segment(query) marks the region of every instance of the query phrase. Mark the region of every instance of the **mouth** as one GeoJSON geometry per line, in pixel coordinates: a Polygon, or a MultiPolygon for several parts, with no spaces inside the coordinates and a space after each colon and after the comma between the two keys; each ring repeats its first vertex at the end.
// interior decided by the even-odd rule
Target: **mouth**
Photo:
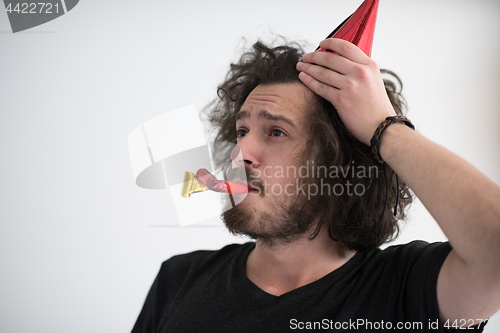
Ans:
{"type": "Polygon", "coordinates": [[[248,193],[254,195],[254,196],[265,197],[265,188],[263,183],[257,182],[256,183],[248,182],[248,193]],[[250,184],[252,183],[253,185],[250,184]]]}
{"type": "Polygon", "coordinates": [[[260,181],[254,177],[245,169],[240,167],[232,169],[227,172],[227,179],[230,179],[234,183],[241,187],[246,189],[248,193],[252,193],[263,192],[260,188],[260,181]],[[258,183],[253,183],[253,187],[251,182],[256,182],[258,183]]]}
{"type": "Polygon", "coordinates": [[[258,189],[251,186],[250,183],[247,184],[248,188],[248,192],[254,192],[258,191],[258,189]]]}

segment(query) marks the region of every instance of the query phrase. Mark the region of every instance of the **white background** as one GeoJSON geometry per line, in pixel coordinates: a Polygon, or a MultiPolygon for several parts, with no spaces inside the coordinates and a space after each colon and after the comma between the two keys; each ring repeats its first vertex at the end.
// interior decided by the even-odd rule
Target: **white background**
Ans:
{"type": "MultiPolygon", "coordinates": [[[[171,200],[166,191],[141,189],[135,185],[128,156],[127,139],[132,130],[149,119],[179,107],[195,103],[200,109],[215,96],[215,89],[243,45],[241,37],[246,37],[249,45],[260,37],[268,42],[277,33],[294,40],[308,40],[310,50],[358,7],[361,1],[343,0],[315,1],[182,1],[82,0],[72,11],[53,21],[22,33],[12,34],[5,11],[0,11],[0,332],[126,332],[131,330],[150,286],[163,260],[175,254],[200,249],[216,249],[228,243],[246,241],[231,236],[222,228],[178,228],[171,200]]],[[[403,80],[410,109],[409,116],[420,132],[466,159],[499,185],[500,181],[500,94],[500,1],[443,0],[437,1],[381,0],[372,57],[381,67],[394,70],[403,80]]],[[[433,220],[420,204],[415,204],[408,224],[398,242],[407,242],[413,239],[440,240],[446,239],[433,220]]],[[[498,314],[489,325],[488,332],[500,332],[498,314]]]]}

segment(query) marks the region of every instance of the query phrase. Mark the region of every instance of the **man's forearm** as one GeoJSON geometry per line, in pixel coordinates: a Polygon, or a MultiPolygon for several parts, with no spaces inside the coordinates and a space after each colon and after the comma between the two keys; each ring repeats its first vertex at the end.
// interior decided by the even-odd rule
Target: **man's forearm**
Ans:
{"type": "Polygon", "coordinates": [[[490,265],[494,263],[498,266],[500,250],[500,188],[470,164],[461,158],[412,130],[403,124],[394,124],[387,129],[382,137],[381,150],[381,156],[406,183],[422,202],[440,226],[459,256],[467,263],[477,265],[490,265]]]}

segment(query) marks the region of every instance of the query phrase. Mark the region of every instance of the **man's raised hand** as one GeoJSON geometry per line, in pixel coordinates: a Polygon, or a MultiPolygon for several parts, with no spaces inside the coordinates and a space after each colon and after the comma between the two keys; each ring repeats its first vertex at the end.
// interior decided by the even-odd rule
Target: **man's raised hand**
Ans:
{"type": "Polygon", "coordinates": [[[297,63],[297,68],[300,72],[299,77],[301,81],[315,93],[329,101],[334,105],[347,129],[359,140],[370,146],[370,140],[376,128],[386,117],[396,115],[387,95],[378,65],[354,44],[340,39],[329,38],[319,43],[322,48],[335,52],[314,52],[303,55],[302,62],[297,63]]]}

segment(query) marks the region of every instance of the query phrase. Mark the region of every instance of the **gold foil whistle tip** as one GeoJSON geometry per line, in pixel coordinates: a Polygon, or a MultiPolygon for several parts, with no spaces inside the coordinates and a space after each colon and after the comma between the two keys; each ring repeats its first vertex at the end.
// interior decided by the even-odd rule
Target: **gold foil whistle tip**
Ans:
{"type": "Polygon", "coordinates": [[[207,190],[208,188],[197,179],[196,174],[189,172],[186,171],[184,175],[183,185],[182,187],[181,196],[185,198],[189,198],[192,193],[202,192],[207,190]]]}

